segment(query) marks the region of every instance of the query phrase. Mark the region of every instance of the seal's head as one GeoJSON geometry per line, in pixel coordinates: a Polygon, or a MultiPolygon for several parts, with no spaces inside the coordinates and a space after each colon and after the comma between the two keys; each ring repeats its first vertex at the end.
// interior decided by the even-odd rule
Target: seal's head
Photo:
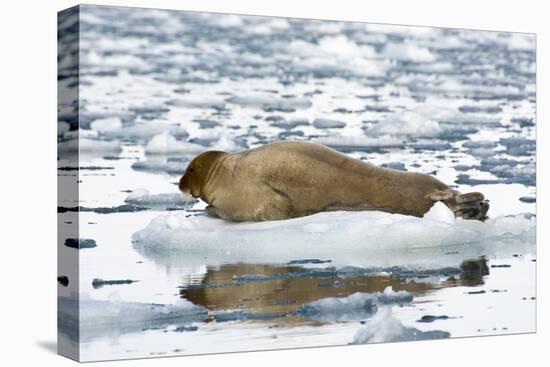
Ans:
{"type": "Polygon", "coordinates": [[[196,198],[200,197],[203,193],[203,188],[210,176],[219,160],[219,158],[226,154],[225,152],[217,151],[208,151],[203,153],[202,153],[193,159],[188,165],[184,174],[179,181],[179,190],[185,195],[191,195],[196,198]]]}

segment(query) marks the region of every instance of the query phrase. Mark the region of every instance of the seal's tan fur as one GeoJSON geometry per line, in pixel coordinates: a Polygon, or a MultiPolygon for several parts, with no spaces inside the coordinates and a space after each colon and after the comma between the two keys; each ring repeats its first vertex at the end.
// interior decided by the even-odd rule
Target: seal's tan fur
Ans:
{"type": "Polygon", "coordinates": [[[209,204],[207,210],[209,214],[233,221],[256,221],[285,219],[304,216],[324,211],[345,210],[376,210],[422,217],[436,201],[442,201],[458,215],[467,218],[484,219],[489,206],[479,192],[462,195],[435,178],[421,173],[406,172],[380,167],[349,157],[323,145],[303,142],[277,142],[239,153],[209,152],[201,154],[191,162],[180,182],[180,189],[185,193],[190,193],[209,204]]]}

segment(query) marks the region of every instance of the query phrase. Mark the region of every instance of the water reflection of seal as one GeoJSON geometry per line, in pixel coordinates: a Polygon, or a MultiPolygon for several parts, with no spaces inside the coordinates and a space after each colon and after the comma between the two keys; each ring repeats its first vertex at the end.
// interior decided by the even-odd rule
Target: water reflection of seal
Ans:
{"type": "Polygon", "coordinates": [[[460,194],[432,176],[420,173],[406,172],[376,166],[350,157],[325,146],[311,143],[286,141],[268,144],[262,147],[233,154],[217,151],[210,151],[200,154],[191,161],[178,185],[182,192],[200,198],[208,204],[207,212],[211,215],[234,221],[256,221],[285,219],[304,216],[320,212],[340,210],[349,211],[374,210],[422,217],[436,201],[443,201],[457,216],[469,219],[485,219],[489,206],[481,193],[460,194]]]}

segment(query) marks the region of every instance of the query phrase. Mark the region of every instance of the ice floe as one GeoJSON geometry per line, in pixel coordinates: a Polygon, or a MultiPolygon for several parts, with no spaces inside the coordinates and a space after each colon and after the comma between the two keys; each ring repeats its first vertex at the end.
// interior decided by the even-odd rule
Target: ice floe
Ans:
{"type": "Polygon", "coordinates": [[[134,162],[131,166],[132,169],[138,171],[163,172],[170,174],[176,174],[181,175],[184,171],[187,164],[189,161],[189,157],[186,161],[178,158],[165,157],[161,156],[148,156],[146,160],[134,162]]]}
{"type": "Polygon", "coordinates": [[[173,136],[169,133],[165,132],[154,136],[147,144],[144,151],[148,154],[168,154],[172,153],[189,154],[195,154],[205,150],[203,146],[196,144],[188,142],[178,140],[173,136]]]}
{"type": "Polygon", "coordinates": [[[424,218],[377,212],[327,212],[294,219],[253,223],[234,223],[200,214],[175,213],[159,216],[152,220],[148,226],[133,235],[133,245],[136,250],[161,262],[176,262],[180,253],[188,262],[203,261],[206,255],[210,264],[232,261],[251,261],[277,263],[286,263],[297,258],[320,258],[331,259],[335,265],[374,266],[396,265],[426,267],[457,266],[464,258],[513,251],[528,251],[534,244],[535,227],[536,219],[532,216],[520,215],[495,217],[483,222],[472,220],[455,219],[443,203],[437,203],[424,218]],[[456,256],[444,254],[453,248],[456,256]]]}
{"type": "Polygon", "coordinates": [[[94,120],[91,124],[91,128],[99,133],[99,135],[111,139],[118,139],[133,140],[141,142],[146,141],[160,134],[169,134],[178,139],[184,139],[189,136],[188,132],[182,127],[176,124],[159,121],[149,121],[146,123],[137,123],[123,126],[119,118],[105,118],[103,119],[94,120]]]}
{"type": "Polygon", "coordinates": [[[98,337],[110,336],[133,332],[139,332],[150,329],[166,328],[171,325],[185,324],[202,320],[207,313],[207,309],[182,299],[174,304],[166,304],[127,302],[119,300],[96,300],[82,294],[79,301],[66,297],[58,297],[58,308],[61,312],[59,316],[60,331],[74,338],[80,337],[83,341],[98,337]]]}
{"type": "Polygon", "coordinates": [[[382,52],[382,56],[391,59],[403,61],[416,62],[432,62],[436,60],[436,58],[427,48],[423,48],[414,44],[410,43],[403,43],[399,44],[395,43],[391,43],[384,47],[382,52]]]}
{"type": "Polygon", "coordinates": [[[330,135],[332,136],[321,137],[313,139],[316,143],[323,144],[343,152],[362,151],[370,151],[379,149],[385,147],[397,147],[403,145],[403,139],[402,139],[388,135],[374,137],[362,136],[350,136],[330,135]]]}
{"type": "Polygon", "coordinates": [[[83,153],[102,154],[110,153],[111,154],[116,154],[121,152],[121,148],[120,141],[116,140],[106,141],[108,140],[101,140],[86,138],[76,138],[58,142],[58,154],[61,156],[65,154],[75,154],[79,152],[83,153]]]}
{"type": "Polygon", "coordinates": [[[391,307],[384,307],[369,320],[367,320],[366,325],[360,328],[355,335],[353,340],[353,344],[377,343],[388,342],[394,342],[420,340],[442,339],[451,337],[449,332],[436,330],[428,331],[422,331],[412,327],[407,327],[403,325],[401,321],[392,315],[391,307]]]}
{"type": "Polygon", "coordinates": [[[443,132],[443,129],[438,122],[424,117],[415,113],[402,113],[389,116],[366,131],[368,135],[377,136],[383,135],[404,136],[427,137],[435,137],[439,135],[443,132]]]}
{"type": "Polygon", "coordinates": [[[162,207],[175,208],[180,208],[190,207],[198,201],[193,198],[184,198],[182,194],[177,192],[171,193],[152,194],[146,189],[137,189],[130,193],[125,200],[125,203],[140,206],[154,208],[162,207]]]}
{"type": "Polygon", "coordinates": [[[118,130],[122,128],[122,121],[117,117],[106,117],[108,118],[103,118],[95,120],[90,124],[91,129],[100,132],[98,133],[103,133],[110,132],[114,130],[118,130]]]}
{"type": "Polygon", "coordinates": [[[286,98],[274,97],[259,95],[251,95],[247,96],[237,96],[229,97],[226,101],[232,104],[238,105],[242,107],[252,107],[259,108],[270,111],[293,111],[299,109],[307,109],[311,107],[312,103],[309,99],[301,98],[286,98]]]}

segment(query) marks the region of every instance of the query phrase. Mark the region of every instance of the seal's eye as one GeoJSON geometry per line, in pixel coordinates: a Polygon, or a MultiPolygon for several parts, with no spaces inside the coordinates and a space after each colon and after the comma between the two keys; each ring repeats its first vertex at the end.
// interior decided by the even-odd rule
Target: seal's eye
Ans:
{"type": "Polygon", "coordinates": [[[194,171],[194,167],[191,167],[186,171],[190,174],[192,174],[194,171]]]}

